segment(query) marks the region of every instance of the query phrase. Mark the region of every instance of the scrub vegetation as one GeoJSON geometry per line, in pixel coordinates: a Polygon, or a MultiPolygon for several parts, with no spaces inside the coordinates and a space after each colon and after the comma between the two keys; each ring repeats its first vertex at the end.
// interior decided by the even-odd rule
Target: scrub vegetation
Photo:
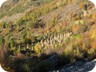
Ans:
{"type": "Polygon", "coordinates": [[[73,63],[77,61],[78,60],[90,59],[94,59],[96,56],[96,11],[91,11],[91,8],[94,7],[92,3],[87,1],[88,0],[8,0],[1,6],[0,11],[0,61],[6,70],[8,70],[11,72],[47,72],[53,69],[61,67],[63,64],[63,66],[68,63],[73,63]],[[58,65],[54,67],[52,67],[52,65],[48,60],[52,55],[56,55],[58,60],[58,65]],[[88,6],[86,11],[85,9],[86,14],[86,17],[84,14],[84,9],[86,3],[88,6]],[[90,11],[90,12],[86,12],[87,10],[90,11]]]}

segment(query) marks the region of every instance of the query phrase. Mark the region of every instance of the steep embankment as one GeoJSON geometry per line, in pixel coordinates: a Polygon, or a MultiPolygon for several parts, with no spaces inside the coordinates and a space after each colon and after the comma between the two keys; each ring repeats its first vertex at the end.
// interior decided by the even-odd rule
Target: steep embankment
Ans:
{"type": "Polygon", "coordinates": [[[96,54],[96,28],[96,21],[95,23],[96,17],[96,12],[91,10],[89,10],[93,7],[92,3],[89,2],[85,0],[86,1],[78,0],[52,0],[8,0],[8,1],[4,3],[0,9],[0,51],[2,54],[0,62],[1,62],[7,66],[5,67],[9,70],[11,70],[17,72],[44,72],[48,71],[52,69],[56,69],[60,68],[66,64],[67,63],[73,63],[77,60],[83,60],[87,59],[89,60],[95,58],[96,54]],[[87,2],[87,9],[89,12],[88,14],[85,10],[85,15],[84,13],[84,6],[87,2]],[[8,59],[4,58],[6,57],[6,54],[8,59]],[[6,62],[4,61],[7,60],[6,62]],[[56,61],[56,65],[55,63],[56,61]]]}

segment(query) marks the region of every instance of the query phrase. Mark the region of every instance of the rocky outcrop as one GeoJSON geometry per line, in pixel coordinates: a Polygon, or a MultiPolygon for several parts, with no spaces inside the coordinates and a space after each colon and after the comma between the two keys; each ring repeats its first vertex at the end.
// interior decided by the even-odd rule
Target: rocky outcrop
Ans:
{"type": "Polygon", "coordinates": [[[93,69],[94,69],[96,62],[96,60],[92,60],[94,61],[86,61],[88,62],[84,61],[78,61],[73,64],[68,64],[63,67],[59,70],[49,71],[50,72],[58,72],[56,71],[61,72],[87,72],[92,70],[93,69]]]}

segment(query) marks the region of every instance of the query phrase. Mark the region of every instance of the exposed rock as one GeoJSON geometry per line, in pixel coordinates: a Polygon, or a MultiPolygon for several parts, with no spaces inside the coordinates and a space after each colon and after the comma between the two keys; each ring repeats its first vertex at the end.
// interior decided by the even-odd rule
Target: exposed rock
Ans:
{"type": "Polygon", "coordinates": [[[58,60],[56,55],[51,56],[49,59],[46,60],[54,67],[58,65],[58,60]]]}
{"type": "Polygon", "coordinates": [[[96,62],[96,61],[87,61],[89,62],[82,61],[78,61],[73,64],[68,64],[63,67],[59,70],[49,71],[50,72],[87,72],[92,70],[93,69],[94,69],[96,62]]]}

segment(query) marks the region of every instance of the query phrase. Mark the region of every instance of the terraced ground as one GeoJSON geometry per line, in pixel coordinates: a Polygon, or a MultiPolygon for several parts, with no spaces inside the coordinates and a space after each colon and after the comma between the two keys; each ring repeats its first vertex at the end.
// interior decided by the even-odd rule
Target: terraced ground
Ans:
{"type": "Polygon", "coordinates": [[[1,56],[0,61],[5,69],[10,71],[11,72],[47,72],[55,69],[57,70],[59,69],[68,63],[72,64],[79,60],[91,60],[95,58],[96,56],[96,9],[91,9],[95,6],[92,3],[87,0],[8,0],[1,6],[0,11],[0,58],[1,56]],[[87,10],[85,10],[85,5],[87,5],[87,10]],[[57,63],[59,64],[55,64],[55,62],[57,63]],[[56,57],[53,56],[55,55],[56,57]]]}

